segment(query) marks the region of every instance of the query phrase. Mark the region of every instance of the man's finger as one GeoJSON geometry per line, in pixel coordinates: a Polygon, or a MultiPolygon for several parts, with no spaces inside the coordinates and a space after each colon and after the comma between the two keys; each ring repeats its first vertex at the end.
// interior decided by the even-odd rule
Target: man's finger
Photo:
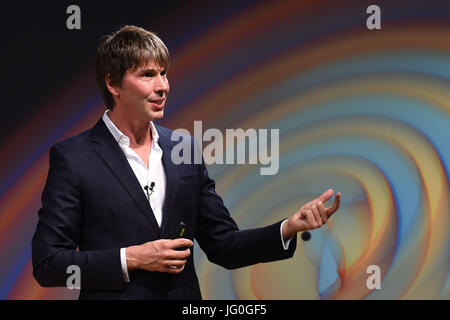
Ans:
{"type": "Polygon", "coordinates": [[[184,270],[185,266],[186,265],[182,265],[184,266],[178,267],[173,266],[165,268],[162,272],[170,273],[172,274],[176,274],[180,273],[184,270]]]}
{"type": "Polygon", "coordinates": [[[190,250],[188,249],[180,251],[176,250],[171,250],[170,254],[169,259],[178,260],[183,260],[190,256],[190,250]]]}
{"type": "Polygon", "coordinates": [[[317,211],[318,209],[321,217],[322,217],[322,221],[323,223],[327,223],[328,219],[326,214],[325,213],[325,206],[324,206],[322,201],[317,201],[316,203],[317,211]]]}
{"type": "Polygon", "coordinates": [[[308,226],[310,226],[310,228],[315,228],[318,226],[313,214],[312,210],[308,209],[305,209],[303,212],[303,216],[304,220],[306,220],[308,226]]]}
{"type": "Polygon", "coordinates": [[[184,266],[187,261],[188,260],[168,260],[164,263],[167,268],[182,268],[180,267],[184,266]]]}
{"type": "Polygon", "coordinates": [[[163,268],[162,272],[170,273],[174,274],[179,273],[185,268],[185,263],[172,263],[167,265],[163,268]]]}
{"type": "Polygon", "coordinates": [[[170,248],[187,247],[191,247],[193,246],[193,242],[189,239],[182,238],[179,238],[171,240],[170,248]]]}
{"type": "Polygon", "coordinates": [[[322,218],[324,223],[328,222],[327,221],[327,217],[324,204],[320,201],[319,200],[316,204],[317,209],[318,209],[320,214],[322,218]]]}
{"type": "Polygon", "coordinates": [[[327,217],[330,217],[333,213],[337,211],[340,205],[341,195],[341,193],[337,193],[335,197],[334,203],[328,208],[325,209],[325,210],[327,217]]]}
{"type": "Polygon", "coordinates": [[[322,226],[323,222],[322,220],[323,220],[317,207],[315,206],[314,205],[311,209],[311,211],[312,211],[317,224],[318,224],[319,227],[322,226]]]}
{"type": "Polygon", "coordinates": [[[319,200],[323,202],[325,202],[331,198],[334,192],[333,189],[329,189],[321,195],[318,199],[319,200]]]}

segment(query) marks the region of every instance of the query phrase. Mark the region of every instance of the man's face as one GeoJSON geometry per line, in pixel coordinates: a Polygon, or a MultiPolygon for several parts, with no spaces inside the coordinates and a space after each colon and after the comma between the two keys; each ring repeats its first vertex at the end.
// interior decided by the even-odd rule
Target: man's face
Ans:
{"type": "Polygon", "coordinates": [[[152,62],[139,67],[134,71],[128,70],[124,75],[121,87],[116,88],[120,96],[116,101],[116,107],[120,104],[126,112],[132,118],[146,122],[161,119],[163,115],[165,103],[170,89],[169,83],[167,77],[167,70],[152,62]]]}

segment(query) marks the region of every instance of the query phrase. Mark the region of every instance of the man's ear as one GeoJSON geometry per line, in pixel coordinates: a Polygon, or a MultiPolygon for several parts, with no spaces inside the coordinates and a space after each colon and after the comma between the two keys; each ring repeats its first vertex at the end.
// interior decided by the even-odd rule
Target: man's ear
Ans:
{"type": "Polygon", "coordinates": [[[105,76],[105,81],[107,88],[110,92],[111,94],[117,98],[120,98],[120,94],[118,89],[119,87],[115,85],[112,84],[111,77],[109,73],[105,76]]]}

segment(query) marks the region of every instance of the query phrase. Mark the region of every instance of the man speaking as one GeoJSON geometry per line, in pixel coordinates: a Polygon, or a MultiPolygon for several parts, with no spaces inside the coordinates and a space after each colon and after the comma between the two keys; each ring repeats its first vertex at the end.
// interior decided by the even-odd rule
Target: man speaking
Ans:
{"type": "Polygon", "coordinates": [[[202,299],[193,259],[193,240],[195,239],[210,261],[229,269],[288,258],[293,255],[296,245],[296,233],[322,226],[339,207],[340,193],[336,194],[334,203],[326,209],[324,203],[334,195],[332,188],[302,207],[289,218],[266,227],[247,230],[239,230],[220,197],[215,191],[215,182],[209,177],[204,162],[173,164],[170,155],[175,143],[171,139],[172,131],[152,122],[163,118],[166,100],[170,89],[167,74],[170,62],[168,50],[164,44],[155,34],[136,26],[125,26],[116,32],[104,37],[98,49],[96,66],[98,84],[107,109],[94,127],[76,136],[58,143],[50,148],[50,167],[42,198],[42,208],[38,211],[39,219],[32,243],[33,276],[43,286],[65,286],[68,275],[66,271],[69,266],[78,266],[81,273],[80,299],[202,299]]]}

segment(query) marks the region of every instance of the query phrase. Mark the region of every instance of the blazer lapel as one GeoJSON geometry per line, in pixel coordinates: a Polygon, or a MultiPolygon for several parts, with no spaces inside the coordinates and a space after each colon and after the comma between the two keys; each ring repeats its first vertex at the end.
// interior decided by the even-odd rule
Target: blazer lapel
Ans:
{"type": "Polygon", "coordinates": [[[169,221],[175,219],[173,215],[174,198],[177,191],[179,171],[179,166],[175,165],[171,159],[171,154],[173,147],[173,143],[170,138],[170,136],[164,131],[166,130],[161,130],[159,126],[155,125],[159,135],[159,144],[163,152],[162,161],[166,177],[166,186],[165,199],[163,209],[163,213],[161,227],[161,238],[172,238],[172,235],[169,234],[169,221]]]}
{"type": "Polygon", "coordinates": [[[139,182],[136,177],[123,152],[120,148],[117,142],[107,128],[102,119],[100,119],[94,127],[93,130],[92,141],[95,143],[94,150],[112,172],[124,188],[135,201],[143,214],[146,216],[155,232],[158,237],[160,236],[160,230],[150,205],[143,191],[139,182]]]}

